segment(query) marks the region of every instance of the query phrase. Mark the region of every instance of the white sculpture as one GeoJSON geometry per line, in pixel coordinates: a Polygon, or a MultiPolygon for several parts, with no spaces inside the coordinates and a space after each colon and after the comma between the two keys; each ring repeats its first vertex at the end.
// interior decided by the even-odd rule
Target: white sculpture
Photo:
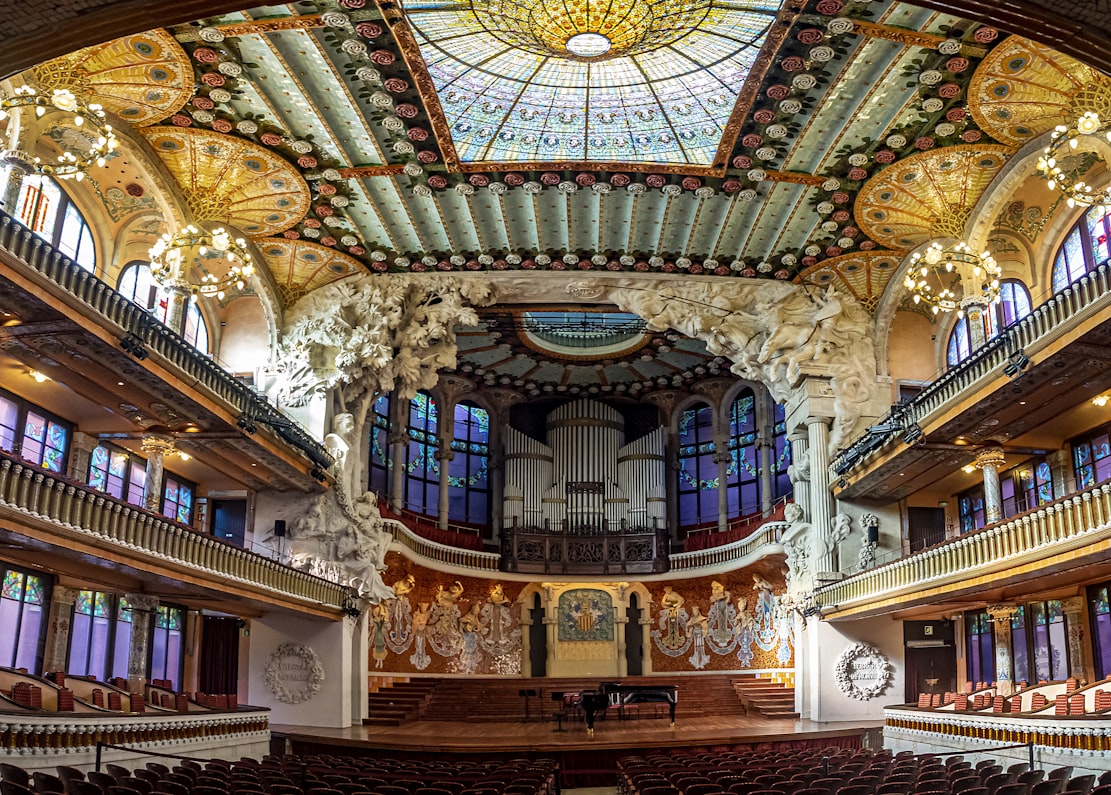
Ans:
{"type": "Polygon", "coordinates": [[[619,286],[608,291],[608,297],[623,310],[640,315],[652,331],[672,328],[705,342],[710,352],[733,360],[733,373],[765,383],[777,401],[785,402],[793,386],[807,374],[829,376],[834,399],[835,415],[829,446],[831,455],[856,435],[858,422],[874,396],[877,372],[871,318],[857,302],[842,297],[833,287],[815,297],[793,285],[759,285],[759,292],[731,283],[708,281],[695,284],[680,283],[661,290],[619,286]]]}

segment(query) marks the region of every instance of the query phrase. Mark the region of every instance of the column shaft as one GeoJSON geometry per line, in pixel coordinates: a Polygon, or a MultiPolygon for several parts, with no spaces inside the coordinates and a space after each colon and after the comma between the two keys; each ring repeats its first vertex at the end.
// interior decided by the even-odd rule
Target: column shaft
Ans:
{"type": "Polygon", "coordinates": [[[808,418],[807,425],[810,468],[810,520],[816,543],[812,548],[815,553],[815,572],[833,572],[838,570],[836,549],[830,539],[833,510],[829,489],[830,484],[828,447],[829,441],[829,427],[828,420],[824,418],[808,418]]]}

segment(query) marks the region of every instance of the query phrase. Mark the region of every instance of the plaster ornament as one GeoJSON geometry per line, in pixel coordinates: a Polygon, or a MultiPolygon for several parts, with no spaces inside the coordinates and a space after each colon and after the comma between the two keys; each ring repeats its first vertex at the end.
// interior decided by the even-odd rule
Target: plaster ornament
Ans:
{"type": "Polygon", "coordinates": [[[640,195],[645,193],[647,189],[643,183],[637,183],[635,182],[630,184],[626,187],[626,191],[630,194],[635,195],[640,195]]]}
{"type": "Polygon", "coordinates": [[[232,97],[231,92],[222,88],[214,88],[209,93],[209,98],[218,103],[227,103],[231,101],[232,97]]]}
{"type": "Polygon", "coordinates": [[[867,643],[859,642],[848,646],[839,656],[835,665],[834,676],[839,689],[851,698],[863,701],[867,701],[882,695],[890,685],[893,675],[891,663],[879,650],[867,643]]]}
{"type": "Polygon", "coordinates": [[[832,60],[836,54],[835,50],[827,45],[820,45],[812,48],[809,52],[810,59],[822,63],[832,60]]]}
{"type": "Polygon", "coordinates": [[[854,27],[854,23],[851,18],[843,17],[837,17],[829,20],[826,26],[829,33],[833,35],[842,35],[851,32],[854,27]]]}
{"type": "Polygon", "coordinates": [[[360,39],[351,38],[343,41],[340,45],[340,48],[345,54],[357,56],[366,54],[368,48],[366,42],[360,39]]]}
{"type": "Polygon", "coordinates": [[[961,51],[962,45],[962,41],[957,38],[950,38],[939,43],[937,49],[941,54],[950,55],[956,55],[961,51]]]}
{"type": "Polygon", "coordinates": [[[198,36],[203,42],[216,44],[224,41],[225,37],[224,33],[215,27],[203,27],[198,32],[198,36]]]}
{"type": "Polygon", "coordinates": [[[258,131],[258,124],[250,120],[244,120],[237,123],[236,127],[237,131],[245,135],[252,135],[258,131]]]}
{"type": "Polygon", "coordinates": [[[864,153],[855,153],[849,156],[848,161],[851,165],[858,167],[866,165],[869,161],[868,155],[864,153]]]}
{"type": "Polygon", "coordinates": [[[817,80],[813,75],[806,73],[799,73],[792,80],[792,86],[797,89],[806,91],[812,88],[817,84],[817,80]]]}
{"type": "Polygon", "coordinates": [[[750,188],[740,191],[737,195],[737,199],[744,201],[752,201],[756,199],[757,195],[756,191],[750,188]]]}
{"type": "Polygon", "coordinates": [[[243,68],[240,64],[233,61],[222,61],[217,66],[217,70],[222,74],[229,77],[237,77],[241,75],[243,71],[243,68]]]}
{"type": "Polygon", "coordinates": [[[376,82],[381,80],[381,73],[376,68],[368,66],[360,66],[355,73],[356,78],[365,82],[376,82]]]}
{"type": "Polygon", "coordinates": [[[793,115],[802,111],[802,104],[798,100],[792,99],[785,99],[779,103],[779,110],[784,113],[793,115]]]}
{"type": "Polygon", "coordinates": [[[314,650],[306,645],[297,643],[282,643],[271,655],[265,667],[264,680],[267,688],[278,701],[289,704],[299,704],[309,700],[319,692],[325,678],[324,668],[314,650]]]}
{"type": "Polygon", "coordinates": [[[944,106],[944,102],[940,99],[936,97],[930,97],[922,102],[922,106],[923,110],[929,113],[934,113],[940,111],[944,106]]]}

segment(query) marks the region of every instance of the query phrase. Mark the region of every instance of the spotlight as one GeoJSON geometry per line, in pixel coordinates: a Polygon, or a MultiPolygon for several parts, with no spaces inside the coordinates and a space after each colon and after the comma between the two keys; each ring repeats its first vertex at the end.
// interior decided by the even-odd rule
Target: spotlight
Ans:
{"type": "Polygon", "coordinates": [[[1008,358],[1007,364],[1003,368],[1003,373],[1008,377],[1013,378],[1017,376],[1028,367],[1031,361],[1029,357],[1025,354],[1023,350],[1019,349],[1011,354],[1008,358]]]}
{"type": "Polygon", "coordinates": [[[123,350],[138,360],[143,360],[147,358],[148,354],[144,347],[141,339],[135,335],[130,333],[120,340],[120,345],[123,350]]]}
{"type": "Polygon", "coordinates": [[[257,427],[249,416],[242,414],[237,421],[237,426],[248,434],[253,434],[257,432],[257,427]]]}
{"type": "Polygon", "coordinates": [[[310,473],[313,478],[319,482],[324,482],[326,479],[326,474],[324,470],[319,467],[313,467],[310,473]]]}
{"type": "Polygon", "coordinates": [[[913,444],[923,437],[923,432],[919,425],[916,423],[905,428],[902,435],[902,440],[907,444],[913,444]]]}

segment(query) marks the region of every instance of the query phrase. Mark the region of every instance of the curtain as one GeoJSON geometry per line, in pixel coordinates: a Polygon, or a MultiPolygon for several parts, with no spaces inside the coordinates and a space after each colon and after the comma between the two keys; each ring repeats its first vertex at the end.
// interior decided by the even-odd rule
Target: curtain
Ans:
{"type": "Polygon", "coordinates": [[[199,669],[199,687],[202,692],[208,694],[233,694],[237,692],[239,639],[240,623],[238,618],[203,616],[201,649],[199,669]]]}

